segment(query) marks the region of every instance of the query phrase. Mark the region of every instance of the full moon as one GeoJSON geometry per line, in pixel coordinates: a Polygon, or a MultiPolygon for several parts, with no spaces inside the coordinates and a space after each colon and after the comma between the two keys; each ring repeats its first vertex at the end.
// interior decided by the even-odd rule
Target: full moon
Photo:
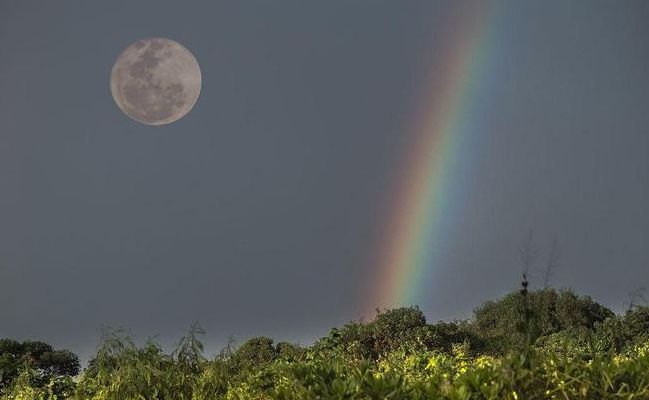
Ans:
{"type": "Polygon", "coordinates": [[[198,63],[190,51],[176,41],[163,38],[150,38],[137,41],[126,48],[118,57],[111,71],[111,91],[116,104],[126,115],[139,122],[150,125],[162,125],[171,123],[181,118],[190,111],[198,99],[201,88],[201,73],[198,63]]]}

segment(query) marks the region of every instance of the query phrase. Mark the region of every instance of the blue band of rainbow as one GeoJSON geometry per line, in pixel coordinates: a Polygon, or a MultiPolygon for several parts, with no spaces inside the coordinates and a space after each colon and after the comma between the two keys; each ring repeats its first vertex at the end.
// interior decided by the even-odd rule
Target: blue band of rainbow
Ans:
{"type": "Polygon", "coordinates": [[[422,301],[421,294],[428,280],[433,279],[431,272],[440,261],[440,253],[448,239],[445,233],[449,225],[453,223],[452,216],[461,211],[463,184],[462,174],[467,172],[467,157],[471,157],[480,133],[478,124],[484,103],[488,78],[493,66],[494,54],[496,3],[483,1],[470,4],[461,2],[458,23],[449,24],[447,35],[452,40],[441,53],[434,56],[434,73],[425,88],[421,105],[413,120],[410,145],[405,151],[389,201],[387,223],[382,226],[375,252],[378,258],[374,259],[375,277],[364,310],[365,316],[373,315],[374,309],[416,304],[422,301]]]}

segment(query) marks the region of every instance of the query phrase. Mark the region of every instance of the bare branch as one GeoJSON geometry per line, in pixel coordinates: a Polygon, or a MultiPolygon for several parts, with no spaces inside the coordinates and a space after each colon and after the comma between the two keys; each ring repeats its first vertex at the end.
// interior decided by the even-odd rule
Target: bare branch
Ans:
{"type": "Polygon", "coordinates": [[[633,309],[642,305],[647,305],[648,303],[646,296],[645,298],[646,288],[644,287],[639,287],[629,293],[629,297],[628,306],[627,312],[632,311],[633,309]]]}
{"type": "Polygon", "coordinates": [[[560,248],[557,236],[554,234],[546,262],[545,274],[544,279],[544,288],[548,288],[550,285],[550,281],[555,271],[560,264],[560,248]]]}
{"type": "Polygon", "coordinates": [[[523,242],[519,248],[519,254],[522,265],[522,271],[524,275],[528,275],[532,267],[538,259],[538,248],[535,241],[533,229],[532,231],[531,229],[523,242]]]}

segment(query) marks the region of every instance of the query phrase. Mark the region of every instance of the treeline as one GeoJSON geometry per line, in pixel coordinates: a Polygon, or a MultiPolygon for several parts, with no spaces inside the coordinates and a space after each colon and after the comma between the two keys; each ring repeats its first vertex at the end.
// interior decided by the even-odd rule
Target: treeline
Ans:
{"type": "Polygon", "coordinates": [[[8,339],[0,341],[0,400],[41,399],[114,400],[145,399],[203,400],[212,399],[436,399],[649,398],[649,307],[637,306],[620,316],[589,298],[566,290],[545,289],[531,292],[517,291],[478,307],[471,319],[464,321],[429,323],[417,307],[382,310],[369,323],[353,322],[331,330],[329,334],[307,347],[260,337],[250,339],[238,346],[229,345],[211,360],[205,358],[200,337],[204,332],[195,324],[169,355],[156,343],[151,341],[140,347],[120,330],[107,333],[95,357],[78,377],[72,379],[79,371],[78,358],[69,352],[56,350],[40,342],[19,343],[8,339]]]}
{"type": "Polygon", "coordinates": [[[530,335],[538,347],[566,345],[570,349],[589,347],[598,352],[619,352],[629,347],[643,343],[649,338],[649,307],[635,307],[623,316],[617,316],[609,309],[593,301],[590,297],[577,295],[570,291],[557,291],[553,289],[545,289],[522,296],[520,292],[513,292],[496,301],[489,301],[475,310],[473,318],[467,321],[427,324],[423,313],[417,308],[402,308],[381,312],[370,324],[350,323],[339,329],[333,329],[329,335],[316,343],[314,347],[339,349],[358,357],[376,359],[389,352],[405,345],[433,350],[448,352],[458,343],[467,344],[472,354],[504,355],[512,351],[522,349],[526,343],[526,336],[530,335]]]}

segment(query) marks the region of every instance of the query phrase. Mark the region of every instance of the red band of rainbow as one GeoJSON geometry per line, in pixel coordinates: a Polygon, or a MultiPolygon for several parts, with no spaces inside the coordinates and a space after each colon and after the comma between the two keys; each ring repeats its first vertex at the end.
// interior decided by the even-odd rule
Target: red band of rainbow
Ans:
{"type": "Polygon", "coordinates": [[[371,316],[376,308],[411,305],[421,301],[420,296],[431,271],[439,261],[440,251],[449,217],[459,207],[462,179],[455,180],[462,169],[470,139],[480,134],[475,122],[480,111],[480,102],[485,100],[485,76],[490,70],[496,3],[481,1],[476,3],[457,2],[460,17],[455,24],[449,24],[447,35],[451,40],[440,54],[435,55],[433,73],[412,126],[412,139],[399,166],[399,175],[391,191],[387,221],[379,235],[374,266],[376,273],[368,300],[363,310],[365,316],[371,316]]]}

